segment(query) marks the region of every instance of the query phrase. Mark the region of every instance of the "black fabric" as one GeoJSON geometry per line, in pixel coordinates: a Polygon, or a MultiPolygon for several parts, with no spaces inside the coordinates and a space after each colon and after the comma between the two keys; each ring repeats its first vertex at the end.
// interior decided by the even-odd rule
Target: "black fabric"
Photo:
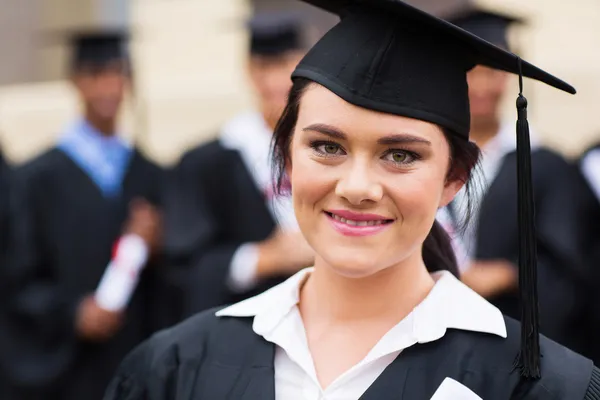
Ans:
{"type": "Polygon", "coordinates": [[[0,267],[4,264],[9,244],[9,209],[10,187],[10,181],[11,169],[4,159],[1,152],[0,154],[0,267]]]}
{"type": "Polygon", "coordinates": [[[285,12],[264,12],[256,15],[249,21],[250,35],[250,54],[270,57],[280,55],[287,52],[303,48],[302,29],[302,22],[299,15],[295,13],[285,12]]]}
{"type": "MultiPolygon", "coordinates": [[[[591,264],[590,250],[596,246],[598,225],[596,221],[600,220],[600,203],[595,202],[579,171],[557,154],[544,148],[532,152],[533,176],[533,186],[536,204],[536,217],[538,260],[538,284],[541,332],[555,340],[595,359],[595,334],[590,334],[590,324],[598,313],[592,310],[591,295],[596,292],[595,277],[595,266],[591,264]]],[[[516,180],[516,155],[511,153],[504,158],[496,176],[484,196],[479,213],[475,254],[475,259],[486,260],[506,259],[517,265],[518,255],[517,189],[516,180]]],[[[518,293],[516,291],[489,299],[504,313],[516,319],[520,318],[518,293]]]]}
{"type": "Polygon", "coordinates": [[[592,373],[591,381],[585,396],[584,400],[595,400],[600,399],[600,369],[594,366],[592,373]]]}
{"type": "MultiPolygon", "coordinates": [[[[10,181],[11,169],[5,161],[1,151],[0,154],[0,277],[5,266],[8,250],[10,245],[9,240],[10,231],[9,226],[9,215],[10,181]]],[[[8,384],[0,373],[0,399],[9,399],[8,384]]],[[[5,303],[6,282],[0,279],[0,304],[5,303]]]]}
{"type": "Polygon", "coordinates": [[[516,56],[445,21],[439,19],[398,0],[374,0],[367,2],[359,0],[304,0],[309,3],[341,15],[341,21],[328,32],[308,53],[293,73],[294,78],[307,78],[320,84],[352,104],[374,110],[423,120],[437,124],[464,138],[468,137],[470,126],[470,116],[466,73],[476,65],[483,65],[536,79],[570,93],[575,93],[574,88],[559,79],[520,59],[516,56]]]}
{"type": "MultiPolygon", "coordinates": [[[[215,318],[213,309],[189,319],[176,327],[158,334],[140,346],[125,359],[106,393],[105,400],[195,400],[208,399],[275,400],[274,381],[274,345],[266,341],[252,331],[252,318],[215,318]]],[[[535,381],[523,380],[512,366],[519,348],[519,324],[513,320],[506,318],[508,338],[504,339],[494,335],[454,330],[449,330],[442,339],[428,344],[417,345],[402,352],[365,393],[360,400],[428,400],[446,377],[451,377],[469,388],[486,400],[526,399],[531,400],[539,399],[574,400],[581,399],[596,387],[598,379],[590,361],[543,337],[541,341],[543,354],[542,363],[543,379],[535,381]]]]}
{"type": "Polygon", "coordinates": [[[265,281],[249,292],[239,293],[231,290],[227,283],[231,261],[235,252],[242,244],[265,240],[274,232],[276,225],[266,205],[266,201],[243,162],[239,152],[225,148],[217,141],[212,141],[186,153],[171,175],[166,204],[167,236],[167,251],[171,263],[187,271],[181,278],[188,298],[185,315],[191,315],[203,310],[221,305],[233,303],[252,296],[282,281],[283,277],[265,281]]]}
{"type": "Polygon", "coordinates": [[[76,310],[81,299],[95,290],[110,259],[114,242],[121,234],[131,200],[139,196],[157,205],[161,205],[162,171],[136,151],[132,157],[124,182],[122,195],[115,199],[106,199],[90,177],[59,149],[53,149],[16,170],[11,193],[11,252],[9,261],[0,272],[7,291],[3,295],[0,337],[1,373],[10,384],[16,400],[38,399],[51,400],[98,399],[123,356],[152,333],[177,321],[176,292],[171,290],[167,270],[161,265],[148,265],[142,274],[138,287],[126,311],[125,324],[113,339],[97,345],[76,338],[74,326],[76,310]]]}

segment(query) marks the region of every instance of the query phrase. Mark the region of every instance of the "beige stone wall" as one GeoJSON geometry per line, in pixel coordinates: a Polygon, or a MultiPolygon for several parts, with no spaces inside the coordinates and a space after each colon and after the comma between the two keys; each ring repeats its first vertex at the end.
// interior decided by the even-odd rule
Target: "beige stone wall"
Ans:
{"type": "Polygon", "coordinates": [[[168,163],[175,161],[181,152],[193,145],[213,136],[224,121],[251,103],[251,99],[244,70],[246,37],[242,26],[249,10],[244,0],[230,0],[214,2],[199,0],[179,0],[173,1],[151,0],[135,0],[133,4],[133,25],[139,33],[135,53],[138,77],[138,98],[143,102],[142,117],[145,121],[145,127],[139,133],[149,152],[161,161],[168,163]]]}
{"type": "Polygon", "coordinates": [[[39,23],[40,16],[39,11],[39,0],[0,0],[0,59],[0,85],[18,82],[27,82],[38,78],[37,59],[35,28],[39,23]]]}
{"type": "MultiPolygon", "coordinates": [[[[166,164],[176,161],[180,154],[191,146],[213,136],[221,123],[253,102],[244,72],[245,34],[241,28],[250,8],[247,0],[131,0],[130,7],[131,24],[136,32],[133,49],[136,71],[136,101],[131,103],[124,115],[124,130],[132,134],[151,156],[166,164]]],[[[521,12],[530,17],[530,24],[520,32],[519,48],[526,58],[575,85],[580,93],[575,96],[566,95],[531,81],[526,81],[526,94],[530,101],[530,121],[546,142],[567,155],[575,155],[596,138],[600,139],[600,120],[597,116],[600,91],[600,54],[597,50],[600,39],[600,3],[596,0],[574,0],[568,3],[557,0],[483,0],[498,7],[521,12]]],[[[0,88],[0,138],[10,157],[18,161],[25,160],[50,145],[66,122],[77,113],[77,102],[67,82],[57,81],[51,83],[22,85],[0,88]]],[[[514,118],[514,101],[517,89],[515,80],[513,93],[505,100],[507,117],[514,118]]]]}

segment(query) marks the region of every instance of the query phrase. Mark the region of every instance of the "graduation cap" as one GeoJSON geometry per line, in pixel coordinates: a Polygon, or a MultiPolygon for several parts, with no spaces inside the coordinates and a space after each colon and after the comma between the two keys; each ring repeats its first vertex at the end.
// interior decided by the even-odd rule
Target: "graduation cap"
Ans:
{"type": "Polygon", "coordinates": [[[301,18],[297,13],[287,12],[263,12],[255,15],[249,22],[249,26],[251,38],[250,51],[252,55],[271,56],[277,56],[289,51],[303,49],[303,22],[301,18]]]}
{"type": "Polygon", "coordinates": [[[72,48],[71,67],[74,70],[85,66],[90,67],[102,67],[107,65],[116,61],[129,61],[129,56],[126,43],[129,35],[125,32],[117,30],[98,31],[78,32],[70,34],[70,40],[72,48]]]}
{"type": "Polygon", "coordinates": [[[292,79],[305,78],[320,84],[349,103],[372,110],[413,118],[433,123],[445,128],[458,138],[469,140],[470,120],[469,100],[466,73],[477,65],[483,65],[519,75],[519,94],[517,100],[517,136],[519,235],[519,280],[521,300],[521,350],[515,362],[523,377],[540,378],[540,359],[537,285],[536,243],[529,134],[527,115],[527,101],[523,94],[523,77],[533,78],[568,93],[575,94],[575,89],[564,81],[523,60],[519,57],[452,24],[398,0],[303,0],[309,3],[340,16],[341,20],[309,51],[292,75],[292,79]]]}

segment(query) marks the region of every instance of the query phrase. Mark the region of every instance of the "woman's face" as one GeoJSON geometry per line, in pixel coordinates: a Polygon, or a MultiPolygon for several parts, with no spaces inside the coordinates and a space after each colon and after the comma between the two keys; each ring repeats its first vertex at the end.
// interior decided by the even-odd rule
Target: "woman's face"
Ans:
{"type": "Polygon", "coordinates": [[[450,147],[441,129],[433,124],[409,118],[375,112],[349,104],[322,86],[311,85],[302,96],[298,119],[292,140],[288,173],[291,180],[296,215],[302,232],[317,254],[317,263],[323,262],[338,273],[350,277],[365,277],[410,260],[421,262],[422,245],[433,224],[438,208],[447,205],[461,187],[461,182],[446,182],[450,161],[450,147]]]}

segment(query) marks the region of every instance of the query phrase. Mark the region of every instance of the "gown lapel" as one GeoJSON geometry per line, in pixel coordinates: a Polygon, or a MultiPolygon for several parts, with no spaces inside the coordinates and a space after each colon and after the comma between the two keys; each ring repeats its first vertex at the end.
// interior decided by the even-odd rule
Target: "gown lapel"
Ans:
{"type": "Polygon", "coordinates": [[[442,343],[446,341],[443,339],[424,344],[418,344],[404,350],[384,371],[358,400],[430,400],[445,378],[462,379],[458,375],[460,370],[456,368],[455,361],[448,350],[448,342],[445,351],[442,343]]]}
{"type": "Polygon", "coordinates": [[[275,400],[274,356],[275,346],[271,343],[266,341],[258,335],[254,335],[257,340],[249,347],[254,349],[251,355],[240,371],[234,387],[229,397],[232,400],[275,400]]]}

